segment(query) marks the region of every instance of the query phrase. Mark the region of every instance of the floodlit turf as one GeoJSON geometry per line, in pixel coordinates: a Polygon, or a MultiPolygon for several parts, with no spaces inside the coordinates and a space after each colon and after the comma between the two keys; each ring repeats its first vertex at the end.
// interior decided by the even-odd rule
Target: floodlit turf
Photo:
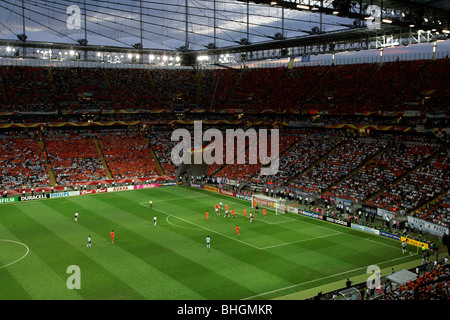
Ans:
{"type": "Polygon", "coordinates": [[[0,206],[0,299],[203,299],[271,299],[339,280],[365,273],[368,265],[376,265],[383,268],[417,259],[416,255],[401,253],[400,242],[294,214],[270,215],[265,220],[260,212],[252,224],[241,214],[244,207],[250,212],[250,202],[188,187],[163,187],[159,188],[4,204],[0,206]],[[216,216],[213,206],[221,200],[237,212],[238,218],[216,216]],[[69,266],[79,266],[80,289],[69,289],[66,284],[73,273],[67,271],[69,266]],[[85,248],[89,234],[92,238],[92,248],[85,248]],[[205,238],[210,235],[212,248],[207,249],[205,238]],[[110,233],[113,228],[115,232],[115,243],[111,244],[110,233]],[[78,222],[73,221],[75,211],[79,212],[78,222]],[[240,237],[236,236],[235,225],[240,227],[240,237]],[[153,200],[153,209],[148,208],[148,200],[153,200]],[[152,225],[155,214],[158,220],[157,226],[152,225]],[[209,221],[206,220],[205,210],[209,210],[209,221]]]}

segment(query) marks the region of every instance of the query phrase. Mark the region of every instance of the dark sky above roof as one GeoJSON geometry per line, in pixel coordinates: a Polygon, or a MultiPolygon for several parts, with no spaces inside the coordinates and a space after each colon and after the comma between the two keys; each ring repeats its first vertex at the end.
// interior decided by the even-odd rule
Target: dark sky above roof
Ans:
{"type": "Polygon", "coordinates": [[[123,46],[127,47],[139,42],[142,36],[144,48],[175,49],[186,44],[186,2],[188,6],[187,36],[190,48],[195,49],[214,42],[214,35],[218,46],[222,47],[231,45],[248,35],[251,42],[267,41],[277,33],[284,33],[285,37],[296,37],[307,34],[313,28],[319,26],[321,20],[323,31],[333,31],[347,28],[354,20],[339,17],[295,10],[290,10],[250,3],[249,8],[249,18],[247,26],[247,4],[238,1],[226,0],[169,0],[163,1],[141,0],[86,0],[86,18],[84,7],[84,0],[1,0],[0,5],[0,39],[16,39],[16,34],[23,34],[23,12],[25,19],[25,31],[30,41],[47,41],[75,43],[77,39],[84,38],[85,17],[87,25],[87,39],[89,44],[123,46]],[[216,26],[214,34],[214,20],[216,26]]]}

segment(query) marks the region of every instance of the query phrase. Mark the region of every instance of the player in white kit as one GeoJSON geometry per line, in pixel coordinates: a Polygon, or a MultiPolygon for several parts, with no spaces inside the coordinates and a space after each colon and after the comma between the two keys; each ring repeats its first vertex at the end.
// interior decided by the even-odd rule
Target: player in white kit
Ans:
{"type": "Polygon", "coordinates": [[[210,248],[210,239],[209,234],[206,238],[206,242],[207,248],[210,248]]]}

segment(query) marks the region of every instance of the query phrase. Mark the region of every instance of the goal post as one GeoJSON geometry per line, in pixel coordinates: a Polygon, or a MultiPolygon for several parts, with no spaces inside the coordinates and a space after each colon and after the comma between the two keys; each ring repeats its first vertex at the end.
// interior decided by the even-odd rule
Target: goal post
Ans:
{"type": "Polygon", "coordinates": [[[252,200],[251,202],[252,208],[255,208],[257,204],[259,208],[266,208],[274,211],[276,215],[280,214],[284,214],[287,210],[286,201],[285,199],[279,199],[272,197],[261,195],[252,195],[252,200]]]}

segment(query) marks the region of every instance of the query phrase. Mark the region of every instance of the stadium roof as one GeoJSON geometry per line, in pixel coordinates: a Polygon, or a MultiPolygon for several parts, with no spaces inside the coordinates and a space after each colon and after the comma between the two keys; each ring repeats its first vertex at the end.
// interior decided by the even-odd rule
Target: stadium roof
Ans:
{"type": "Polygon", "coordinates": [[[142,0],[74,0],[69,2],[62,0],[5,0],[0,3],[0,46],[39,47],[36,45],[65,49],[76,46],[90,50],[108,51],[112,48],[118,52],[158,50],[172,52],[204,54],[243,53],[250,55],[258,55],[263,59],[271,55],[259,54],[258,51],[277,50],[277,57],[291,55],[295,47],[297,55],[349,50],[363,50],[378,47],[370,44],[376,43],[380,37],[399,37],[398,43],[415,34],[420,31],[433,32],[433,36],[427,36],[427,40],[446,39],[449,33],[442,33],[450,29],[450,1],[438,0],[258,0],[170,0],[164,1],[142,0]]]}

